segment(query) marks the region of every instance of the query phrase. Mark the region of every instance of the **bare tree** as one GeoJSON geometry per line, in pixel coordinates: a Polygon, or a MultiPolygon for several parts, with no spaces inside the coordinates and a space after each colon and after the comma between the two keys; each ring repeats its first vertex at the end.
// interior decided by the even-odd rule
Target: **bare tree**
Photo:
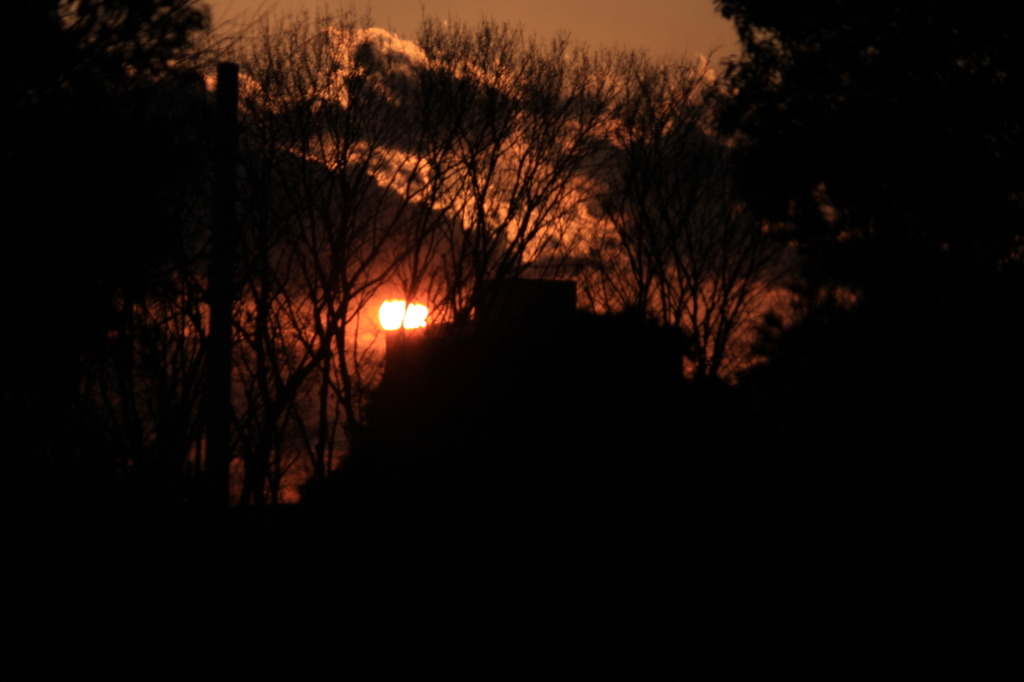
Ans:
{"type": "MultiPolygon", "coordinates": [[[[418,45],[343,17],[302,17],[263,26],[240,45],[241,88],[240,251],[234,317],[235,469],[243,502],[280,501],[285,477],[323,479],[335,467],[364,418],[365,400],[380,377],[383,345],[371,315],[383,297],[427,298],[434,319],[464,323],[487,305],[488,283],[530,274],[580,278],[585,302],[600,311],[640,310],[662,324],[683,328],[693,340],[688,369],[696,377],[726,377],[743,359],[742,337],[758,315],[774,277],[776,252],[731,196],[728,146],[711,132],[713,82],[696,65],[667,67],[636,56],[586,52],[562,37],[544,46],[507,26],[485,23],[477,28],[425,23],[418,45]]],[[[203,307],[187,296],[171,297],[165,307],[147,302],[148,324],[163,331],[162,353],[176,357],[172,376],[150,395],[174,394],[187,405],[184,389],[202,362],[203,307]]],[[[203,271],[188,264],[176,280],[184,292],[202,286],[203,271]]],[[[189,435],[178,451],[197,464],[201,461],[201,436],[189,435]]],[[[114,400],[121,411],[139,408],[114,400]]]]}
{"type": "Polygon", "coordinates": [[[373,332],[367,333],[367,312],[393,274],[424,241],[422,231],[436,224],[429,207],[425,162],[403,149],[404,115],[394,60],[418,58],[413,47],[382,44],[385,33],[333,17],[266,25],[241,62],[249,87],[243,88],[249,144],[246,178],[249,183],[247,265],[239,314],[239,376],[245,401],[241,434],[245,463],[244,500],[261,501],[269,481],[271,495],[296,452],[304,452],[313,478],[323,478],[333,468],[348,433],[360,423],[365,395],[379,373],[373,332]]]}
{"type": "Polygon", "coordinates": [[[684,371],[693,379],[728,377],[748,362],[755,328],[772,303],[773,291],[785,271],[783,248],[758,226],[732,188],[731,146],[714,132],[716,81],[706,62],[658,65],[642,55],[622,55],[617,65],[619,87],[608,126],[606,166],[598,178],[600,186],[594,211],[606,226],[592,233],[591,262],[584,280],[584,293],[591,306],[602,310],[637,311],[665,325],[682,328],[689,338],[684,371]]]}
{"type": "Polygon", "coordinates": [[[591,58],[562,36],[545,47],[512,27],[485,22],[474,30],[461,24],[425,23],[419,38],[429,60],[420,94],[425,123],[433,128],[422,138],[428,142],[421,152],[428,162],[445,211],[451,218],[440,234],[441,271],[434,294],[441,315],[460,324],[468,320],[474,309],[486,304],[484,282],[514,278],[543,263],[549,274],[571,253],[582,171],[592,154],[607,101],[602,80],[593,76],[591,58]]]}

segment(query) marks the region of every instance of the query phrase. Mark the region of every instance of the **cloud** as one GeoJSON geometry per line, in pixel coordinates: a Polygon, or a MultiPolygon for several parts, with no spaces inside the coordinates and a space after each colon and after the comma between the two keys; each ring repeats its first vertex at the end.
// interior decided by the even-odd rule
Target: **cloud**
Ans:
{"type": "MultiPolygon", "coordinates": [[[[416,43],[403,39],[391,32],[378,27],[347,29],[329,27],[327,31],[332,42],[334,59],[339,68],[335,79],[340,83],[357,78],[370,85],[393,104],[401,104],[417,86],[420,71],[426,67],[428,60],[426,54],[416,43]]],[[[343,105],[348,105],[348,90],[344,89],[340,96],[343,105]]]]}
{"type": "Polygon", "coordinates": [[[410,75],[427,64],[427,57],[423,50],[414,42],[402,39],[393,33],[378,27],[355,30],[353,38],[354,47],[353,56],[354,65],[367,73],[381,73],[389,75],[400,74],[410,75]]]}

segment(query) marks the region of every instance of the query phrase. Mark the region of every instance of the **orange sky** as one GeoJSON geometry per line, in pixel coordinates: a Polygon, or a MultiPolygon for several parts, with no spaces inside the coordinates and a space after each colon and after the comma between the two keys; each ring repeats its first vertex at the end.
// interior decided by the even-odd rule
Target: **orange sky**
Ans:
{"type": "Polygon", "coordinates": [[[471,23],[483,17],[523,24],[528,32],[550,34],[559,29],[567,29],[572,36],[593,46],[617,46],[646,49],[657,56],[683,56],[714,51],[713,63],[739,51],[733,26],[715,13],[711,0],[360,0],[356,2],[312,0],[205,0],[212,7],[215,25],[230,18],[251,17],[262,11],[298,12],[326,7],[355,8],[358,14],[370,7],[376,24],[394,30],[404,37],[413,38],[425,7],[427,14],[446,18],[450,15],[471,23]]]}

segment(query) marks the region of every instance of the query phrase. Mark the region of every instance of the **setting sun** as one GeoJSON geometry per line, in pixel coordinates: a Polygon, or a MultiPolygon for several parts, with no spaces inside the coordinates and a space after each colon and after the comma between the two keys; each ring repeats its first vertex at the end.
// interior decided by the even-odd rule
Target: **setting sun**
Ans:
{"type": "Polygon", "coordinates": [[[381,305],[379,311],[379,320],[382,328],[387,331],[396,330],[400,328],[411,329],[425,327],[427,323],[428,310],[425,305],[407,302],[403,300],[388,300],[381,305]]]}

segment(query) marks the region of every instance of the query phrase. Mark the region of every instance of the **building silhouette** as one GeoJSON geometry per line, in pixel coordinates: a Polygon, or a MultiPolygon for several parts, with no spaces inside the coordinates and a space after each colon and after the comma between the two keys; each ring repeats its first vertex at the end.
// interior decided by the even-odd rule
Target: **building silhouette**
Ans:
{"type": "Polygon", "coordinates": [[[682,336],[678,330],[660,328],[640,317],[602,316],[576,311],[575,282],[519,279],[489,284],[482,299],[489,302],[468,326],[433,325],[423,329],[389,332],[384,376],[367,411],[367,427],[356,434],[353,453],[338,473],[341,494],[392,500],[433,500],[433,504],[486,504],[497,501],[514,505],[526,500],[565,500],[597,494],[654,476],[665,461],[664,440],[672,435],[682,388],[682,336]]]}

